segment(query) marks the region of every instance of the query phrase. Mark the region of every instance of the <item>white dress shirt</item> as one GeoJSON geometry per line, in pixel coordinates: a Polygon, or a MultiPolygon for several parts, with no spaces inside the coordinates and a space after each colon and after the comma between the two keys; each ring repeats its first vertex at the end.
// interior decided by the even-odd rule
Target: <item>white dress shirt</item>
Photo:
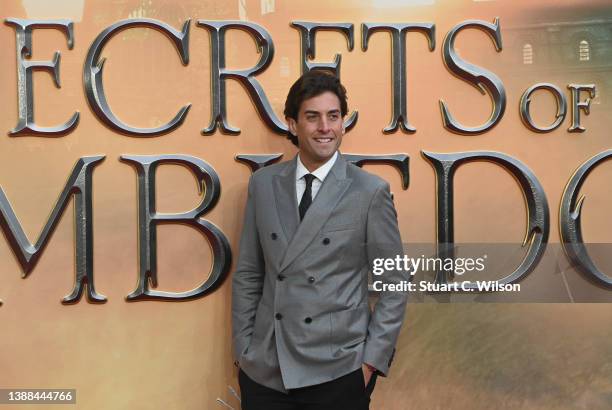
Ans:
{"type": "Polygon", "coordinates": [[[306,188],[306,182],[303,176],[310,173],[315,176],[312,183],[311,194],[312,202],[314,200],[319,190],[321,185],[330,171],[338,157],[338,151],[336,151],[332,157],[324,164],[312,172],[308,171],[301,161],[299,154],[297,159],[296,178],[296,185],[297,203],[299,204],[306,188]]]}

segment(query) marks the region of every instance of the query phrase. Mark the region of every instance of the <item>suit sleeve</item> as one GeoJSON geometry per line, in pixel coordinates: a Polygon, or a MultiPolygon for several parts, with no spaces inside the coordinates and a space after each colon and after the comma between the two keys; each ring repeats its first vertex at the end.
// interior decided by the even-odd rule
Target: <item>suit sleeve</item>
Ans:
{"type": "MultiPolygon", "coordinates": [[[[373,366],[383,375],[387,374],[393,358],[396,343],[403,321],[407,299],[407,292],[391,291],[379,292],[379,298],[374,307],[368,328],[368,335],[366,341],[363,361],[373,366]]],[[[403,258],[404,253],[398,227],[397,214],[391,197],[388,183],[384,183],[376,191],[368,209],[367,220],[366,247],[369,266],[373,266],[374,258],[390,258],[395,259],[398,254],[403,258]]],[[[375,280],[380,280],[384,283],[398,283],[409,280],[409,274],[404,270],[392,270],[375,277],[375,280]]]]}
{"type": "Polygon", "coordinates": [[[242,233],[239,248],[238,261],[232,279],[232,326],[234,353],[235,359],[239,361],[242,355],[245,354],[250,342],[253,331],[257,307],[262,295],[265,266],[263,255],[256,224],[256,214],[253,175],[249,181],[247,202],[244,216],[242,233]]]}

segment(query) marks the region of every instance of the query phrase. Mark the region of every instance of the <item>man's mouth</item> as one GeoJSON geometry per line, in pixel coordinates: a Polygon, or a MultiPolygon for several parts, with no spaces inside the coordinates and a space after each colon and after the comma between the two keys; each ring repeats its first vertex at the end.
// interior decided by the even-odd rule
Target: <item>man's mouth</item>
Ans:
{"type": "Polygon", "coordinates": [[[328,143],[332,141],[334,139],[330,138],[315,138],[314,140],[319,143],[328,143]]]}

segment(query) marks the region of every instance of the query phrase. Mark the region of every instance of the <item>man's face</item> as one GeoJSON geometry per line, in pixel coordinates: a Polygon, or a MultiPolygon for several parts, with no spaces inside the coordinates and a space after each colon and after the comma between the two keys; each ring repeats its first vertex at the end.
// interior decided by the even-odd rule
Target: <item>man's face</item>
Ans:
{"type": "Polygon", "coordinates": [[[287,118],[289,130],[298,138],[301,162],[312,172],[329,160],[340,146],[344,131],[339,99],[333,92],[327,91],[321,94],[305,100],[300,105],[297,121],[291,118],[287,118]]]}

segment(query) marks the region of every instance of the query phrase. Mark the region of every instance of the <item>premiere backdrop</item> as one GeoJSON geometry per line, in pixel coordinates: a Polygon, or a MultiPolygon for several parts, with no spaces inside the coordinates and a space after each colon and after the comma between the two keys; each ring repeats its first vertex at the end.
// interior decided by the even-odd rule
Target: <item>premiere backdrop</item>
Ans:
{"type": "MultiPolygon", "coordinates": [[[[5,233],[0,241],[0,388],[75,388],[78,409],[238,409],[236,369],[232,366],[230,313],[231,273],[203,296],[181,301],[125,300],[142,285],[138,218],[140,206],[136,168],[119,156],[180,154],[200,158],[216,171],[221,189],[217,203],[200,217],[214,224],[227,240],[235,262],[250,169],[235,155],[280,154],[287,160],[296,153],[292,144],[264,122],[245,86],[230,77],[226,82],[226,122],[240,134],[205,129],[212,125],[215,100],[211,25],[230,20],[264,27],[273,42],[274,54],[265,70],[253,76],[269,102],[271,111],[280,119],[287,90],[302,71],[301,33],[291,22],[352,24],[352,48],[346,34],[336,29],[317,31],[313,62],[330,63],[340,54],[339,73],[348,90],[350,111],[358,111],[358,120],[344,138],[341,151],[352,154],[406,154],[409,158],[409,186],[404,187],[398,170],[386,164],[365,164],[366,169],[390,181],[405,246],[436,243],[436,174],[421,152],[498,151],[518,160],[530,168],[543,187],[550,212],[549,246],[560,248],[559,209],[564,188],[578,167],[590,158],[611,148],[612,54],[612,7],[606,0],[570,1],[369,0],[296,2],[272,0],[194,1],[147,0],[6,0],[0,6],[3,19],[63,19],[73,21],[73,48],[61,30],[46,27],[33,30],[31,60],[47,61],[60,51],[59,89],[48,72],[34,70],[31,112],[38,127],[59,126],[79,112],[79,123],[67,132],[43,136],[25,132],[8,135],[19,123],[22,90],[18,90],[17,23],[0,25],[0,102],[0,185],[29,241],[34,245],[79,158],[90,156],[106,157],[92,172],[91,259],[96,292],[106,298],[106,303],[88,302],[88,288],[69,305],[61,301],[76,288],[76,241],[82,239],[74,214],[75,198],[70,201],[36,264],[27,276],[5,233]],[[144,27],[128,28],[111,37],[101,50],[104,65],[103,81],[108,105],[121,122],[137,128],[157,128],[169,122],[184,105],[192,104],[182,123],[163,135],[143,136],[118,131],[102,119],[87,98],[83,72],[90,46],[102,31],[125,19],[156,19],[180,33],[189,18],[188,62],[183,63],[172,40],[160,30],[144,27]],[[498,17],[502,50],[496,51],[493,38],[481,29],[469,28],[458,33],[454,51],[466,61],[494,73],[503,83],[507,99],[503,116],[493,128],[477,135],[463,135],[444,128],[439,101],[444,100],[456,121],[469,128],[485,124],[492,114],[492,98],[450,72],[443,60],[443,39],[457,25],[471,19],[494,26],[498,17]],[[392,98],[400,74],[393,72],[391,32],[373,32],[364,51],[362,24],[425,23],[435,25],[429,45],[424,31],[407,33],[404,47],[405,73],[405,119],[417,132],[398,128],[384,134],[400,103],[392,98]],[[567,115],[553,132],[536,133],[521,121],[519,109],[522,92],[539,82],[556,85],[567,102],[567,115]],[[568,84],[596,86],[589,110],[579,110],[583,132],[572,132],[572,94],[568,84]]],[[[612,290],[583,280],[593,289],[592,298],[556,297],[541,303],[414,303],[409,306],[390,377],[379,380],[373,399],[372,409],[603,409],[612,407],[611,304],[570,302],[610,302],[612,290]]],[[[461,166],[454,178],[454,240],[458,243],[508,244],[520,250],[528,224],[524,195],[512,175],[492,162],[481,161],[461,166]]],[[[183,222],[157,226],[157,286],[149,289],[177,293],[196,289],[209,278],[214,251],[207,236],[183,222]]],[[[604,162],[589,175],[580,192],[587,196],[582,207],[582,232],[585,243],[611,243],[612,164],[604,162]]],[[[172,214],[189,211],[203,201],[195,174],[183,165],[163,164],[156,170],[156,212],[172,214]]],[[[224,37],[225,62],[228,70],[252,69],[262,57],[251,32],[231,27],[224,37]]],[[[557,105],[550,91],[534,92],[530,108],[533,121],[542,128],[554,122],[557,105]]],[[[525,282],[546,278],[539,288],[561,286],[561,275],[553,275],[553,266],[534,271],[525,282]]],[[[602,272],[612,272],[610,253],[601,252],[593,258],[602,272]]],[[[581,91],[580,102],[589,98],[589,91],[581,91]]]]}

